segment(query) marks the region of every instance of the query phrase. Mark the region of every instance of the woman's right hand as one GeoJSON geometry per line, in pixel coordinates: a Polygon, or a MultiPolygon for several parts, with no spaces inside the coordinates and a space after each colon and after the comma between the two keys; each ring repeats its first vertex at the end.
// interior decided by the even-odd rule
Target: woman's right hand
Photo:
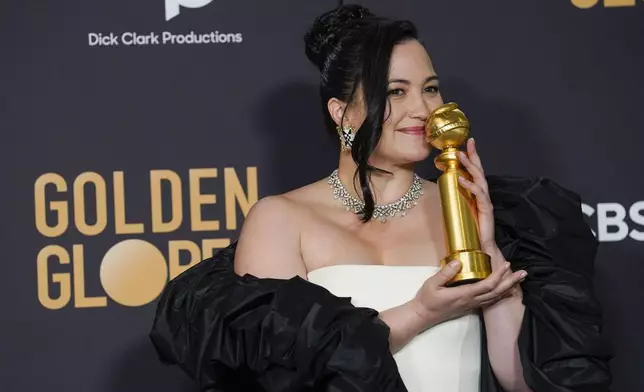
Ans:
{"type": "Polygon", "coordinates": [[[516,287],[524,278],[520,271],[512,273],[510,269],[510,263],[506,262],[504,266],[498,269],[485,279],[475,283],[453,287],[445,286],[453,277],[457,275],[461,267],[460,262],[455,260],[451,262],[434,275],[427,279],[416,295],[415,299],[412,301],[415,312],[427,321],[428,325],[434,325],[447,320],[461,316],[473,309],[491,305],[512,294],[516,287]]]}

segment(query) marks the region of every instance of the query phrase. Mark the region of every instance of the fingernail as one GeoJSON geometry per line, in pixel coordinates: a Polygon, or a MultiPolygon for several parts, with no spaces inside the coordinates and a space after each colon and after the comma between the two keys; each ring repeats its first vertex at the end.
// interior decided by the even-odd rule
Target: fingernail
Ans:
{"type": "Polygon", "coordinates": [[[459,267],[460,263],[460,261],[456,260],[454,260],[450,262],[449,265],[450,268],[455,268],[459,267]]]}
{"type": "Polygon", "coordinates": [[[511,262],[507,262],[504,264],[504,268],[507,269],[509,268],[511,264],[509,263],[511,262]]]}
{"type": "Polygon", "coordinates": [[[522,278],[525,278],[527,276],[527,272],[526,271],[522,271],[520,274],[521,279],[522,278]]]}

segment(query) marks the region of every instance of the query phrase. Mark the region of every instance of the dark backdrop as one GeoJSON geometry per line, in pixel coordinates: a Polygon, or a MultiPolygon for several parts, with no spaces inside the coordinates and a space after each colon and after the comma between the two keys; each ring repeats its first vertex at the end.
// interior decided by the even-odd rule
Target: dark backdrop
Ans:
{"type": "MultiPolygon", "coordinates": [[[[30,1],[7,3],[1,15],[0,98],[1,161],[5,180],[0,197],[3,259],[0,298],[2,308],[0,374],[2,391],[84,391],[103,392],[192,390],[188,379],[176,369],[161,366],[147,337],[158,294],[166,281],[235,238],[248,207],[260,197],[285,191],[325,176],[335,167],[337,156],[322,127],[317,94],[317,74],[304,55],[302,36],[316,15],[336,5],[338,1],[268,0],[191,0],[93,1],[68,0],[56,2],[30,1]]],[[[446,99],[457,101],[468,114],[488,173],[547,176],[583,195],[586,217],[601,242],[595,283],[606,313],[606,333],[615,348],[615,392],[644,391],[644,378],[639,370],[644,359],[642,300],[644,221],[643,144],[644,62],[644,2],[626,1],[478,1],[365,0],[363,4],[380,13],[409,18],[417,24],[441,78],[446,99]]],[[[422,174],[435,174],[427,164],[422,174]]]]}

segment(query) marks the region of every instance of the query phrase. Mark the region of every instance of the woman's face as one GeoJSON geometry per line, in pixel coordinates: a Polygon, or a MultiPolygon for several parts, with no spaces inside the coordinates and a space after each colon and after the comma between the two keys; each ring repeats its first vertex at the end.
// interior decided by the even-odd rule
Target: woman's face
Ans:
{"type": "MultiPolygon", "coordinates": [[[[391,56],[388,85],[388,103],[381,138],[370,160],[375,165],[404,165],[425,160],[429,155],[431,147],[425,140],[425,127],[426,121],[431,111],[444,103],[439,91],[437,76],[428,54],[423,46],[417,40],[409,40],[395,46],[391,56]]],[[[364,110],[361,110],[360,120],[358,127],[364,119],[364,110]]]]}

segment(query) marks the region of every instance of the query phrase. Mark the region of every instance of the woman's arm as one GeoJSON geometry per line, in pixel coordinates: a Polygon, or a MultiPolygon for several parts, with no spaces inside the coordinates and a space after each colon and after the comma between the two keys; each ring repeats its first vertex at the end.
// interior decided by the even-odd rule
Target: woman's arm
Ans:
{"type": "Polygon", "coordinates": [[[384,311],[379,314],[380,319],[388,325],[390,329],[390,336],[389,341],[390,351],[395,354],[414,338],[416,335],[438,323],[438,320],[434,320],[422,309],[422,305],[415,299],[404,304],[384,311]]]}
{"type": "Polygon", "coordinates": [[[297,205],[283,195],[264,197],[252,206],[244,222],[239,237],[234,260],[235,272],[239,275],[250,274],[259,278],[270,278],[287,279],[297,276],[307,280],[307,271],[301,255],[300,238],[300,225],[297,214],[297,205]]]}
{"type": "MultiPolygon", "coordinates": [[[[483,314],[486,329],[487,347],[490,365],[498,381],[506,392],[530,392],[523,375],[523,368],[520,360],[517,342],[523,316],[524,308],[520,296],[513,295],[488,307],[484,307],[483,314]]],[[[471,175],[471,180],[462,175],[458,180],[463,187],[472,192],[475,197],[478,214],[480,241],[482,250],[491,256],[492,271],[497,271],[503,265],[507,265],[507,261],[501,251],[496,244],[494,207],[489,194],[489,186],[473,139],[469,139],[467,143],[467,153],[459,152],[459,160],[471,175]]],[[[521,279],[525,278],[524,271],[519,271],[521,279]]]]}
{"type": "MultiPolygon", "coordinates": [[[[482,309],[486,332],[487,348],[490,365],[499,383],[505,392],[532,392],[526,383],[523,374],[523,367],[520,360],[518,345],[518,338],[523,319],[525,308],[522,302],[522,294],[521,287],[517,285],[516,289],[512,295],[482,309]]],[[[492,257],[499,257],[504,260],[503,256],[500,251],[492,257]]]]}
{"type": "Polygon", "coordinates": [[[483,316],[486,329],[487,347],[491,368],[505,392],[533,392],[526,384],[523,374],[523,369],[520,359],[518,347],[518,338],[525,308],[522,302],[520,294],[516,294],[503,300],[483,310],[483,316]]]}
{"type": "Polygon", "coordinates": [[[459,287],[444,287],[459,272],[461,267],[459,262],[453,261],[426,280],[414,299],[400,306],[382,312],[380,316],[390,327],[392,331],[390,338],[390,349],[394,353],[401,349],[415,336],[422,331],[449,319],[456,318],[476,308],[485,308],[507,297],[511,292],[513,287],[519,283],[522,278],[521,272],[511,272],[509,262],[502,265],[487,278],[479,282],[459,287]]]}

